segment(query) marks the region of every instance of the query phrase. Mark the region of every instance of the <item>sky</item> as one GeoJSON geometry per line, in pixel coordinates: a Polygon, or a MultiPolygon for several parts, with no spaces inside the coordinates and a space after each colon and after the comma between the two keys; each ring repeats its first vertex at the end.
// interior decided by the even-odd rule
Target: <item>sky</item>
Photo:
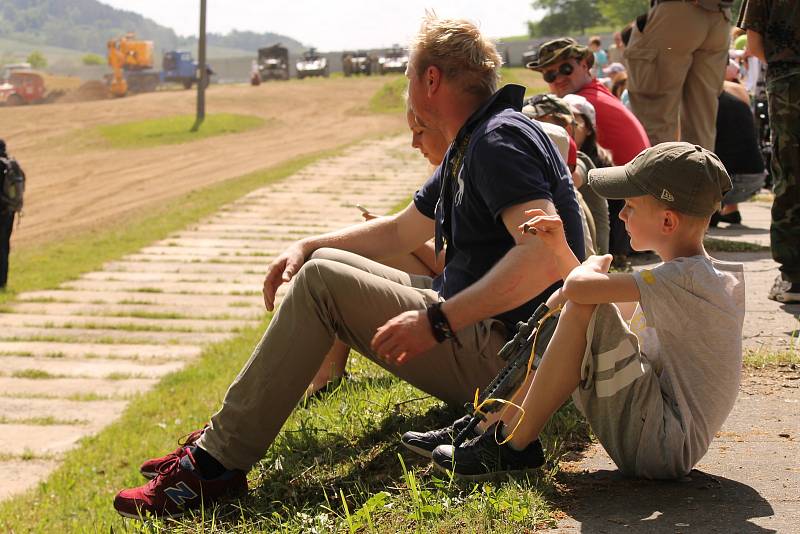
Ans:
{"type": "MultiPolygon", "coordinates": [[[[232,30],[279,33],[324,51],[330,51],[354,48],[375,48],[407,43],[418,28],[425,9],[434,9],[439,16],[465,18],[478,23],[485,35],[495,38],[526,34],[528,20],[540,18],[541,14],[530,8],[530,0],[406,0],[402,2],[375,0],[283,0],[279,1],[257,0],[207,0],[207,31],[224,34],[232,30]]],[[[197,35],[199,24],[199,0],[101,0],[104,4],[138,13],[174,30],[181,36],[197,35]]]]}

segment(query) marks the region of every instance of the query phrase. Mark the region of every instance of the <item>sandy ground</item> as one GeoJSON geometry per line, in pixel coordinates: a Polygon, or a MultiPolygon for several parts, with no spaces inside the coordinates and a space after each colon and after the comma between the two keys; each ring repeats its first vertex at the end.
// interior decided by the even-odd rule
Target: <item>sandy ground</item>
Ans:
{"type": "Polygon", "coordinates": [[[373,135],[400,132],[404,126],[403,116],[368,113],[368,100],[388,79],[376,78],[310,80],[263,84],[257,88],[245,85],[212,86],[207,93],[207,113],[224,112],[258,116],[268,120],[264,127],[245,133],[215,137],[191,143],[143,149],[109,149],[90,132],[97,125],[127,122],[170,115],[195,113],[195,91],[166,91],[101,101],[6,108],[0,108],[0,125],[11,154],[20,161],[29,179],[23,224],[15,229],[13,240],[15,246],[27,246],[95,227],[137,210],[141,210],[207,185],[276,165],[301,155],[332,148],[373,135]]]}

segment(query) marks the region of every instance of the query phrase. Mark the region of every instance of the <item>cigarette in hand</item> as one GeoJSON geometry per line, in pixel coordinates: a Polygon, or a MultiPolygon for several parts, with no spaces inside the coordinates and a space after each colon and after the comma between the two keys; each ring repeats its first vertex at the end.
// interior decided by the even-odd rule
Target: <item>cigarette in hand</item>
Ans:
{"type": "Polygon", "coordinates": [[[526,222],[523,226],[523,233],[531,233],[531,234],[536,236],[537,232],[536,228],[531,225],[527,223],[526,222]]]}

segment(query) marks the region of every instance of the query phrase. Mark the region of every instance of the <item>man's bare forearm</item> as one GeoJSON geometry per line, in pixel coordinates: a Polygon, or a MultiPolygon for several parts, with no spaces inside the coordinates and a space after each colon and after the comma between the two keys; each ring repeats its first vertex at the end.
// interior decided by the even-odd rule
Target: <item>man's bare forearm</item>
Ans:
{"type": "Polygon", "coordinates": [[[515,308],[534,298],[559,279],[556,266],[552,256],[540,247],[533,247],[528,244],[518,244],[511,249],[484,277],[474,284],[446,301],[442,308],[452,328],[458,330],[477,322],[515,308]]]}
{"type": "MultiPolygon", "coordinates": [[[[404,212],[397,215],[376,218],[368,222],[354,225],[323,234],[302,239],[300,243],[306,256],[321,248],[335,248],[355,253],[368,258],[378,258],[390,256],[412,251],[431,236],[425,234],[425,230],[419,228],[419,218],[423,215],[417,213],[415,218],[404,212]],[[417,226],[409,228],[409,222],[417,226]]],[[[406,210],[415,208],[410,207],[406,210]]]]}

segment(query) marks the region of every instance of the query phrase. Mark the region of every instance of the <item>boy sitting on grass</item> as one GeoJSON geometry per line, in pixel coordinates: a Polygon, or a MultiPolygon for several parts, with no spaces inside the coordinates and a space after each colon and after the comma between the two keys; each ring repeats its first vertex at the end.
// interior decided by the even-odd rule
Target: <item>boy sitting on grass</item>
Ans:
{"type": "Polygon", "coordinates": [[[564,285],[548,302],[551,308],[564,303],[558,324],[541,363],[523,395],[522,411],[509,409],[481,435],[456,448],[441,444],[431,454],[436,467],[453,471],[457,477],[475,480],[539,467],[545,462],[539,436],[549,418],[571,394],[603,446],[623,474],[654,479],[671,479],[685,476],[702,457],[734,405],[739,386],[742,354],[741,339],[744,311],[743,265],[718,261],[708,256],[703,246],[704,229],[732,183],[718,157],[704,148],[674,141],[646,149],[625,166],[591,170],[590,184],[601,197],[626,200],[621,215],[635,250],[655,250],[664,261],[657,267],[635,273],[607,273],[612,256],[593,256],[581,264],[568,247],[560,218],[531,209],[532,218],[525,226],[555,252],[564,285]],[[634,309],[629,323],[623,319],[622,309],[634,309]]]}

